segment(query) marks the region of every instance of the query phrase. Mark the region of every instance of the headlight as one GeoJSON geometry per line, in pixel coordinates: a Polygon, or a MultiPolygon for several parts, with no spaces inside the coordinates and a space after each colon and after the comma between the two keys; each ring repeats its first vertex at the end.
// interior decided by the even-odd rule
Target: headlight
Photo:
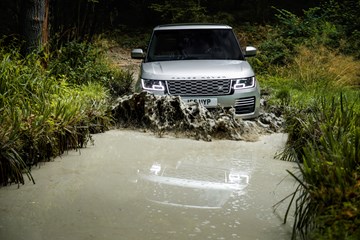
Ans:
{"type": "Polygon", "coordinates": [[[141,79],[142,87],[142,88],[146,90],[159,91],[164,91],[165,89],[165,85],[163,81],[159,80],[153,80],[141,79]]]}
{"type": "Polygon", "coordinates": [[[245,78],[233,79],[233,87],[235,90],[242,89],[251,88],[255,86],[255,84],[256,80],[254,76],[253,77],[245,78]]]}

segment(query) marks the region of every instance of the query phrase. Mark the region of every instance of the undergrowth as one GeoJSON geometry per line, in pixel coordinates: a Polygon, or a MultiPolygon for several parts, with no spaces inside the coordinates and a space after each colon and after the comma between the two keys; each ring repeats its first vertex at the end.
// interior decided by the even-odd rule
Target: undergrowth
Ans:
{"type": "MultiPolygon", "coordinates": [[[[289,171],[290,175],[299,183],[291,197],[289,208],[295,204],[295,221],[293,227],[293,239],[360,239],[360,150],[360,95],[359,91],[360,83],[360,63],[358,59],[358,53],[345,51],[347,46],[341,26],[327,20],[326,13],[317,8],[305,12],[305,16],[301,18],[287,11],[279,11],[280,23],[278,27],[272,27],[265,41],[260,43],[258,56],[249,60],[253,65],[263,91],[271,94],[267,105],[280,105],[286,120],[286,131],[288,135],[288,139],[285,149],[278,157],[284,160],[297,162],[299,171],[289,171]]],[[[287,212],[285,219],[291,214],[287,212]]]]}
{"type": "Polygon", "coordinates": [[[287,146],[280,157],[285,160],[292,160],[298,162],[299,172],[288,172],[298,181],[299,185],[293,195],[293,202],[296,206],[293,239],[300,237],[304,239],[358,239],[360,235],[360,154],[360,93],[340,94],[338,96],[322,96],[317,98],[312,105],[294,110],[292,114],[287,116],[287,130],[289,134],[287,146]]]}
{"type": "MultiPolygon", "coordinates": [[[[71,58],[75,53],[69,56],[68,63],[63,59],[65,65],[61,65],[67,71],[54,73],[55,63],[59,69],[60,65],[55,59],[48,69],[44,68],[40,55],[32,54],[25,57],[21,56],[17,50],[2,48],[0,52],[0,175],[0,185],[7,185],[12,183],[21,184],[25,183],[24,175],[34,182],[30,172],[31,166],[43,161],[48,161],[70,149],[75,149],[86,146],[91,140],[91,133],[101,132],[107,129],[111,124],[111,119],[109,105],[110,94],[108,89],[100,79],[104,76],[101,71],[89,74],[90,69],[97,69],[96,62],[92,62],[87,57],[76,60],[71,58]]],[[[79,51],[83,51],[82,47],[79,51]]]]}
{"type": "Polygon", "coordinates": [[[281,105],[286,119],[286,131],[288,135],[288,139],[285,149],[278,157],[287,161],[294,161],[298,163],[298,171],[288,171],[297,180],[298,186],[291,197],[291,202],[289,206],[295,204],[295,221],[293,227],[293,239],[359,239],[360,235],[360,193],[359,189],[360,177],[360,96],[359,92],[360,80],[360,62],[353,57],[345,55],[324,45],[319,45],[315,48],[308,45],[299,45],[294,48],[294,54],[284,66],[275,65],[268,68],[267,73],[263,72],[258,76],[262,87],[268,91],[272,92],[269,104],[281,105]]]}

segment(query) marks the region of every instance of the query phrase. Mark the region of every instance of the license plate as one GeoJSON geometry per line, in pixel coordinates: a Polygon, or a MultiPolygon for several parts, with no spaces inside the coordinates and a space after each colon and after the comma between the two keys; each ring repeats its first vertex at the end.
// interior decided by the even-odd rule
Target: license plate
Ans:
{"type": "Polygon", "coordinates": [[[217,98],[182,98],[182,100],[186,103],[196,102],[206,107],[216,107],[217,105],[217,98]]]}

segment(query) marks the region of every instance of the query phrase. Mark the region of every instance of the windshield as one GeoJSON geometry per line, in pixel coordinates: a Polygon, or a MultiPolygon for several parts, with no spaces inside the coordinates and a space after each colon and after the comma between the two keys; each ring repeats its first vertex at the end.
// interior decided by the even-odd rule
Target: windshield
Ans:
{"type": "Polygon", "coordinates": [[[238,43],[232,30],[230,29],[187,29],[185,30],[159,30],[154,32],[147,56],[147,62],[158,61],[184,60],[187,59],[197,59],[201,60],[208,59],[237,60],[242,60],[244,59],[238,43]]]}

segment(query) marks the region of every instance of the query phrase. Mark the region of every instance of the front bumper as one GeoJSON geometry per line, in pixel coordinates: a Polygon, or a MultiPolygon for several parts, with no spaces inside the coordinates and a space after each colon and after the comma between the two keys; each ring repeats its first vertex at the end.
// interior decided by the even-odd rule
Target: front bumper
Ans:
{"type": "MultiPolygon", "coordinates": [[[[213,98],[217,98],[217,104],[225,108],[231,108],[231,107],[235,108],[235,117],[245,119],[249,119],[258,117],[259,113],[260,105],[260,90],[257,86],[253,88],[239,90],[235,90],[232,94],[228,95],[212,96],[179,96],[185,99],[189,98],[193,99],[195,98],[204,99],[209,98],[209,99],[213,98]]],[[[160,91],[146,91],[153,94],[162,96],[167,95],[160,91]]],[[[204,106],[209,108],[213,108],[216,106],[204,106]]]]}

